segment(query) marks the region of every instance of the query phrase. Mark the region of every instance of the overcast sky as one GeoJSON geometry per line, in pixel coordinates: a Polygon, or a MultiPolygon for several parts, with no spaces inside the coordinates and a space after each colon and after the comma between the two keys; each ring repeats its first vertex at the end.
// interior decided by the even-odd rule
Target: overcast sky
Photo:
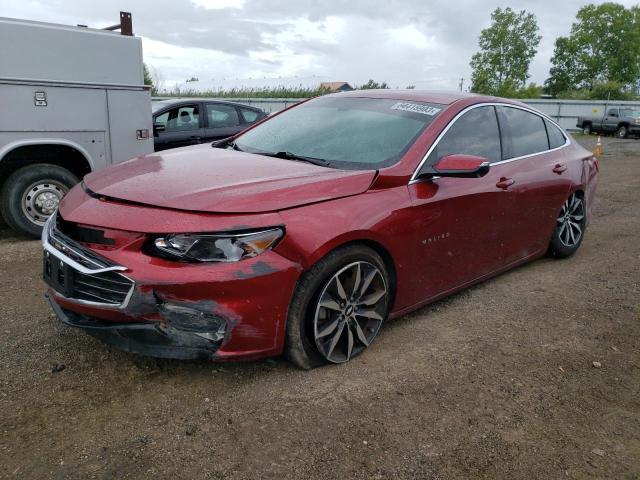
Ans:
{"type": "MultiPolygon", "coordinates": [[[[528,10],[537,16],[542,40],[530,70],[532,82],[542,83],[547,77],[555,37],[568,34],[578,8],[589,2],[578,0],[503,1],[497,0],[324,0],[320,1],[290,0],[126,0],[120,1],[64,0],[0,0],[0,16],[101,27],[117,23],[120,10],[132,11],[134,33],[142,37],[145,60],[169,87],[192,76],[220,85],[243,84],[243,79],[314,76],[358,84],[370,79],[389,82],[392,87],[416,84],[420,88],[455,89],[461,76],[468,86],[470,56],[477,50],[477,39],[481,30],[489,25],[491,11],[497,6],[528,10]]],[[[638,1],[623,0],[628,7],[638,1]]]]}

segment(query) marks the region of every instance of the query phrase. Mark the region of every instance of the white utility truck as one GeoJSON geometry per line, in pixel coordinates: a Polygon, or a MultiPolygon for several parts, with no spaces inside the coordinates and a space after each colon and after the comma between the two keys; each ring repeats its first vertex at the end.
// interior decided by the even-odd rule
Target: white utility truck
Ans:
{"type": "Polygon", "coordinates": [[[144,83],[141,39],[133,36],[130,12],[120,12],[120,24],[103,29],[61,25],[0,17],[0,210],[7,224],[14,229],[33,236],[39,235],[46,219],[54,212],[62,196],[87,173],[153,151],[153,139],[150,90],[144,83]]]}

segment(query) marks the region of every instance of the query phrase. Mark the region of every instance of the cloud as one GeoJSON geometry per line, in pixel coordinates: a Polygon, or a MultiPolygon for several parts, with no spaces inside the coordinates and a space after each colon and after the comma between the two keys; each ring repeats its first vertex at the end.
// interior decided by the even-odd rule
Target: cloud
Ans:
{"type": "MultiPolygon", "coordinates": [[[[497,6],[524,9],[536,14],[543,39],[531,67],[531,80],[541,83],[547,76],[555,38],[568,33],[577,11],[587,1],[575,0],[506,1],[498,0],[434,0],[388,0],[381,2],[366,0],[201,0],[127,0],[124,7],[132,12],[134,32],[142,37],[146,61],[158,70],[168,86],[195,75],[201,79],[256,78],[286,76],[318,76],[359,83],[371,78],[403,87],[409,84],[432,88],[457,88],[460,77],[470,77],[469,59],[476,51],[479,32],[489,25],[491,11],[497,6]]],[[[0,0],[0,8],[5,16],[69,24],[86,24],[100,28],[115,23],[119,10],[110,2],[90,2],[83,0],[20,1],[0,0]]],[[[622,0],[630,6],[634,1],[622,0]]]]}

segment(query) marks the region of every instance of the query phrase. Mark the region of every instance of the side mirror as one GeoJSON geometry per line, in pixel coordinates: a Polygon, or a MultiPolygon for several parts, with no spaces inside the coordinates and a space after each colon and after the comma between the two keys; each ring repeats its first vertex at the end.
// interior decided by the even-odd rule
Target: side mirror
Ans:
{"type": "Polygon", "coordinates": [[[154,133],[160,132],[161,131],[165,131],[166,128],[164,124],[160,123],[154,123],[153,125],[153,129],[154,133]]]}
{"type": "Polygon", "coordinates": [[[453,154],[444,157],[436,164],[423,174],[430,176],[470,178],[478,178],[487,174],[490,169],[490,163],[487,158],[473,155],[453,154]]]}
{"type": "Polygon", "coordinates": [[[610,112],[609,116],[614,117],[618,117],[618,113],[616,112],[610,112]]]}

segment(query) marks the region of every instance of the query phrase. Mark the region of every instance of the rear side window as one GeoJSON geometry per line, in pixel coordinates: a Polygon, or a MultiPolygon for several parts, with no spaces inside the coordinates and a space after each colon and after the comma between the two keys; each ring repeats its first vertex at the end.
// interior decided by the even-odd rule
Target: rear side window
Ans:
{"type": "Polygon", "coordinates": [[[505,153],[505,158],[513,158],[538,153],[549,149],[549,143],[543,118],[527,111],[509,107],[501,107],[502,117],[501,126],[503,131],[503,135],[507,137],[511,140],[510,144],[505,153]]]}
{"type": "Polygon", "coordinates": [[[497,162],[501,160],[501,152],[500,133],[495,110],[493,106],[473,108],[455,121],[436,146],[430,155],[427,164],[434,165],[443,157],[453,154],[475,155],[487,158],[492,162],[497,162]]]}
{"type": "Polygon", "coordinates": [[[232,106],[221,104],[206,104],[206,110],[209,128],[232,127],[240,125],[238,114],[236,108],[232,106]]]}
{"type": "Polygon", "coordinates": [[[552,123],[545,119],[545,123],[547,130],[549,141],[550,148],[557,148],[564,145],[566,143],[566,139],[564,135],[561,130],[552,123]]]}
{"type": "Polygon", "coordinates": [[[252,110],[241,108],[240,109],[243,117],[246,123],[253,123],[257,120],[259,116],[259,112],[252,110]]]}

